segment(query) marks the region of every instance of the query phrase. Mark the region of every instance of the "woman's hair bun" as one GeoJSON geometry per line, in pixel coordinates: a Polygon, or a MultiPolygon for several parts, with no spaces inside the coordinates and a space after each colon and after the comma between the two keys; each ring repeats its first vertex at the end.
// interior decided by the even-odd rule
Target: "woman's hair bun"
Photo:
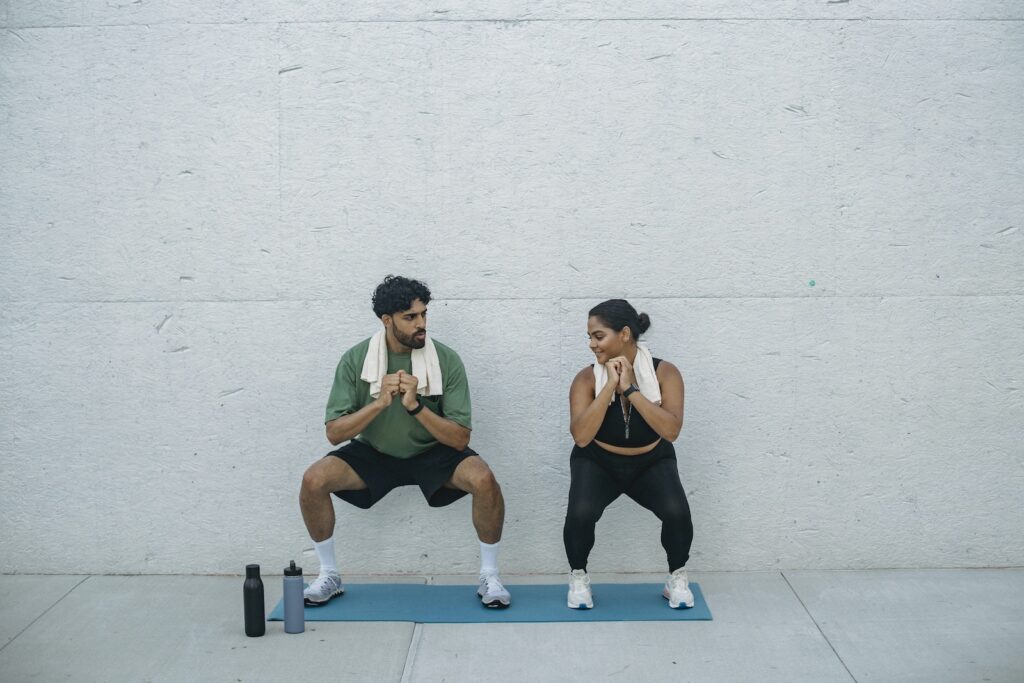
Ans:
{"type": "Polygon", "coordinates": [[[647,313],[640,313],[638,316],[639,331],[642,333],[646,332],[649,329],[651,322],[649,317],[647,313]]]}

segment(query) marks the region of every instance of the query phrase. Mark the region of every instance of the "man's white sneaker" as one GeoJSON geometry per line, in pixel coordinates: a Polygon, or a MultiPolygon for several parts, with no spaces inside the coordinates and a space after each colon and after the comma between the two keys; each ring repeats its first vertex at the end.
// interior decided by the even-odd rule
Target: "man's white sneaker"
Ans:
{"type": "Polygon", "coordinates": [[[669,606],[674,609],[687,608],[692,608],[694,604],[694,598],[688,584],[687,574],[685,568],[680,568],[668,575],[665,586],[663,590],[663,595],[669,602],[669,606]]]}
{"type": "Polygon", "coordinates": [[[569,577],[569,586],[567,604],[569,608],[576,609],[593,609],[593,603],[589,576],[585,570],[571,570],[569,577]]]}
{"type": "Polygon", "coordinates": [[[503,609],[509,607],[510,603],[510,593],[503,585],[497,573],[480,576],[479,587],[477,593],[480,598],[481,602],[485,607],[503,609]]]}
{"type": "Polygon", "coordinates": [[[326,604],[332,599],[337,596],[343,595],[345,590],[341,579],[339,575],[335,573],[328,573],[318,576],[304,591],[304,604],[310,606],[321,606],[326,604]]]}

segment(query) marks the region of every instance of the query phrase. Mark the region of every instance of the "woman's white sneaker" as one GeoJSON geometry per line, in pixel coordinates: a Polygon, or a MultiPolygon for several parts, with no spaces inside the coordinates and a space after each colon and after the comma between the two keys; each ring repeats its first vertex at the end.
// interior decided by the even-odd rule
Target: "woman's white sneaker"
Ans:
{"type": "Polygon", "coordinates": [[[689,587],[686,570],[684,568],[680,568],[668,575],[665,586],[663,590],[663,595],[669,602],[669,606],[674,609],[687,608],[692,608],[694,604],[694,597],[689,587]]]}
{"type": "Polygon", "coordinates": [[[589,609],[593,608],[593,601],[590,586],[590,580],[589,576],[585,570],[571,570],[569,577],[569,586],[567,602],[568,607],[574,609],[589,609]]]}

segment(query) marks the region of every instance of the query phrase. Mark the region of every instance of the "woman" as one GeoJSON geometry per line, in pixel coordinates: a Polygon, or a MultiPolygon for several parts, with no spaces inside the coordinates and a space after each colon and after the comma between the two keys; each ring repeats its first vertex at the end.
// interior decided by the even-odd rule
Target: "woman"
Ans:
{"type": "Polygon", "coordinates": [[[597,361],[576,374],[570,389],[571,432],[575,442],[570,461],[571,483],[563,537],[571,570],[567,606],[577,609],[593,607],[586,561],[594,544],[594,528],[606,507],[623,493],[653,512],[662,521],[661,542],[667,553],[669,573],[663,592],[671,608],[693,607],[693,599],[685,569],[693,534],[689,507],[679,478],[672,440],[677,438],[683,423],[684,385],[679,370],[671,363],[652,357],[648,349],[637,345],[640,335],[650,327],[650,318],[622,299],[613,299],[600,304],[589,311],[588,329],[589,345],[597,361]]]}

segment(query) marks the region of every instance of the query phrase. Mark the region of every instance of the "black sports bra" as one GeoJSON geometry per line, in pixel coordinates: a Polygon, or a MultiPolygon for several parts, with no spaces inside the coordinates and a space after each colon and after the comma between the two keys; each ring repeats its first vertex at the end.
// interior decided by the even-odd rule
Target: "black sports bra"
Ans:
{"type": "MultiPolygon", "coordinates": [[[[628,448],[640,447],[649,445],[661,438],[649,425],[638,411],[629,406],[626,411],[629,416],[629,439],[625,435],[626,417],[623,413],[620,393],[615,393],[613,401],[608,407],[595,439],[609,445],[628,448]]],[[[656,371],[662,359],[653,358],[654,368],[656,371]]]]}

